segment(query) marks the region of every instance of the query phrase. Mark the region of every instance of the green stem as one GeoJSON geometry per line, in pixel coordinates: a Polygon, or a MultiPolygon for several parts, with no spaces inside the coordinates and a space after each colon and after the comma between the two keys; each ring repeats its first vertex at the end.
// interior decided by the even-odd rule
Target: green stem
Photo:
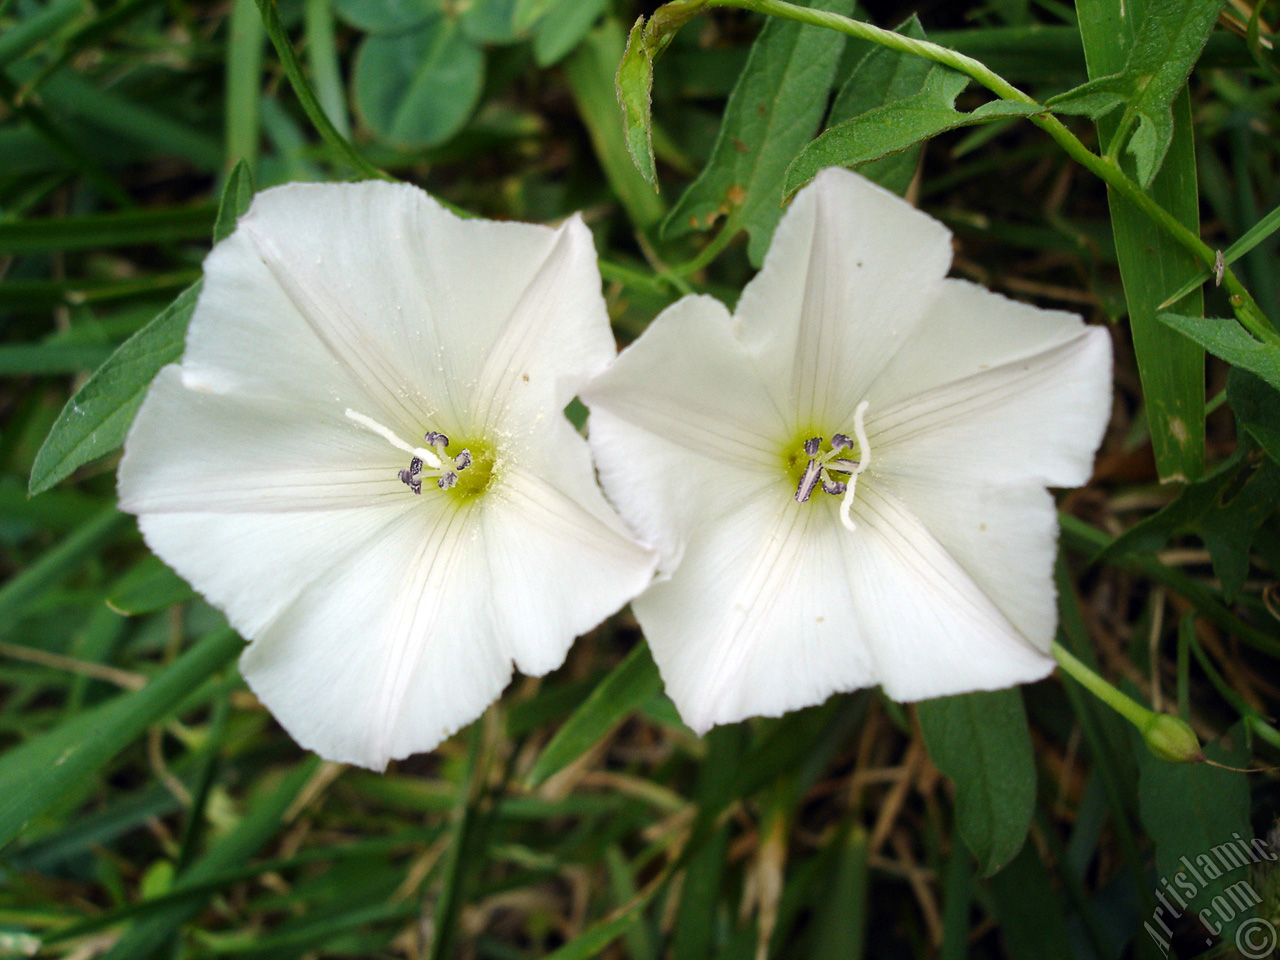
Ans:
{"type": "MultiPolygon", "coordinates": [[[[930,42],[915,39],[831,12],[801,7],[783,0],[708,0],[707,7],[724,6],[745,9],[830,29],[901,52],[916,55],[959,71],[985,87],[1003,99],[1039,106],[1036,100],[1014,86],[976,59],[930,42]]],[[[1027,118],[1047,133],[1075,160],[1140,209],[1208,268],[1213,269],[1216,252],[1154,200],[1124,173],[1116,160],[1094,154],[1056,117],[1047,113],[1027,118]]],[[[1264,315],[1237,277],[1229,269],[1224,272],[1223,283],[1236,306],[1237,319],[1254,335],[1265,342],[1280,343],[1280,336],[1267,323],[1264,315]]]]}
{"type": "Polygon", "coordinates": [[[1143,706],[1108,683],[1072,654],[1060,642],[1052,643],[1051,652],[1061,668],[1079,684],[1134,725],[1154,754],[1172,762],[1193,762],[1203,760],[1203,753],[1198,740],[1189,725],[1180,718],[1157,712],[1143,706]]]}
{"type": "Polygon", "coordinates": [[[670,273],[683,277],[695,273],[709,265],[736,237],[740,231],[740,225],[737,216],[732,216],[724,224],[718,234],[692,259],[683,263],[670,268],[670,273]]]}
{"type": "Polygon", "coordinates": [[[1065,672],[1100,700],[1109,706],[1140,729],[1148,722],[1153,711],[1142,706],[1107,682],[1072,654],[1061,643],[1054,641],[1051,651],[1055,659],[1065,672]]]}

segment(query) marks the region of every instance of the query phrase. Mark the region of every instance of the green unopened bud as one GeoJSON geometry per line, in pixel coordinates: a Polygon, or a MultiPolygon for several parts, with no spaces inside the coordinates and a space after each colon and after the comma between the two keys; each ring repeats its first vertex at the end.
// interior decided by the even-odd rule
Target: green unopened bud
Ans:
{"type": "Polygon", "coordinates": [[[1166,714],[1153,713],[1140,729],[1147,746],[1153,754],[1167,761],[1184,763],[1202,761],[1204,757],[1200,742],[1189,724],[1177,717],[1166,714]]]}

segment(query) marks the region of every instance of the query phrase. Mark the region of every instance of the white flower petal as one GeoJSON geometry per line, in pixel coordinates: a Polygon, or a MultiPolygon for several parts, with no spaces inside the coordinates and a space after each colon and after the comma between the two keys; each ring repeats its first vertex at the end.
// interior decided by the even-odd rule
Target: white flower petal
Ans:
{"type": "Polygon", "coordinates": [[[877,460],[870,470],[876,475],[933,478],[943,486],[957,480],[991,484],[1034,481],[1043,485],[1072,486],[1084,483],[1091,474],[1093,457],[1105,429],[1110,410],[1111,346],[1107,330],[1079,325],[1075,338],[1033,354],[1012,360],[869,412],[868,423],[877,460]]]}
{"type": "Polygon", "coordinates": [[[376,505],[403,505],[406,490],[396,473],[408,460],[380,438],[357,427],[340,414],[294,400],[254,398],[197,391],[184,387],[182,367],[170,365],[158,374],[130,430],[118,475],[121,508],[136,513],[200,511],[217,512],[308,511],[376,505]]]}
{"type": "Polygon", "coordinates": [[[1053,565],[1057,549],[1057,515],[1053,497],[1043,487],[1027,483],[1011,485],[895,478],[892,482],[882,481],[882,486],[898,498],[1027,640],[1039,649],[1048,651],[1056,630],[1057,616],[1056,592],[1053,581],[1053,565]]]}
{"type": "Polygon", "coordinates": [[[872,407],[879,409],[900,400],[1008,364],[1024,361],[1080,338],[1087,330],[1080,316],[1072,312],[1045,309],[1023,303],[961,279],[945,278],[935,286],[932,298],[915,332],[910,348],[899,351],[868,390],[867,397],[872,407]]]}
{"type": "Polygon", "coordinates": [[[427,749],[483,711],[511,677],[513,660],[532,673],[557,667],[574,637],[626,603],[652,576],[655,554],[633,540],[597,490],[586,446],[563,417],[564,404],[614,354],[590,234],[577,218],[560,228],[459,220],[413,187],[376,184],[282,187],[259,196],[233,235],[210,254],[182,365],[168,368],[155,381],[127,439],[119,489],[152,548],[217,606],[251,642],[241,661],[246,680],[297,741],[330,759],[380,768],[389,760],[427,749]],[[420,448],[426,431],[445,433],[454,483],[436,488],[437,453],[420,448]],[[398,478],[415,453],[425,466],[420,496],[398,478]]]}
{"type": "Polygon", "coordinates": [[[672,699],[684,720],[696,731],[757,715],[771,716],[819,702],[834,691],[855,689],[876,683],[875,669],[857,619],[852,583],[846,579],[843,560],[846,532],[835,516],[839,504],[832,498],[797,506],[785,490],[775,487],[733,502],[733,511],[708,519],[689,532],[687,549],[673,577],[655,585],[632,604],[672,699]]]}
{"type": "Polygon", "coordinates": [[[736,310],[745,344],[769,371],[771,386],[784,387],[799,425],[851,422],[853,411],[873,381],[900,348],[910,340],[951,260],[950,232],[894,194],[847,170],[827,169],[798,194],[776,230],[761,272],[745,288],[736,310]]]}
{"type": "Polygon", "coordinates": [[[1053,670],[1053,660],[1026,639],[958,563],[900,501],[869,483],[860,488],[855,513],[859,528],[847,537],[845,574],[853,592],[858,625],[869,643],[878,679],[889,696],[898,701],[911,701],[975,690],[989,690],[1040,679],[1053,670]]]}
{"type": "Polygon", "coordinates": [[[604,367],[613,352],[590,233],[576,217],[559,230],[530,224],[459,219],[416,187],[374,181],[357,184],[293,184],[260,193],[232,236],[217,246],[205,263],[205,280],[183,361],[192,381],[213,390],[311,399],[343,409],[349,406],[403,431],[421,431],[424,413],[443,431],[476,426],[478,403],[494,417],[503,409],[494,396],[520,390],[548,408],[562,409],[580,382],[604,367]]]}
{"type": "Polygon", "coordinates": [[[595,626],[649,586],[657,561],[657,553],[636,541],[595,485],[586,444],[561,417],[562,441],[555,446],[555,458],[547,457],[541,463],[515,464],[504,471],[501,485],[485,505],[481,517],[485,555],[490,569],[495,629],[505,641],[521,672],[538,676],[559,666],[573,638],[595,626]]]}
{"type": "Polygon", "coordinates": [[[492,608],[497,604],[474,514],[437,500],[430,508],[402,512],[397,520],[312,583],[257,633],[240,661],[245,680],[296,741],[328,759],[380,769],[391,759],[427,750],[476,717],[499,695],[512,674],[510,655],[494,627],[492,608]]]}
{"type": "Polygon", "coordinates": [[[602,406],[618,416],[685,449],[689,454],[713,457],[729,466],[766,464],[772,467],[778,456],[777,441],[788,429],[787,416],[764,387],[765,380],[737,338],[729,313],[720,302],[709,296],[686,296],[662,312],[636,342],[622,352],[609,369],[581,391],[585,404],[602,406]]]}
{"type": "Polygon", "coordinates": [[[718,513],[752,491],[776,482],[788,419],[764,387],[765,381],[736,337],[727,309],[711,297],[690,295],[667,308],[606,372],[582,389],[582,398],[591,408],[588,434],[603,485],[641,538],[661,551],[664,570],[672,567],[683,550],[683,530],[696,521],[718,513]]]}

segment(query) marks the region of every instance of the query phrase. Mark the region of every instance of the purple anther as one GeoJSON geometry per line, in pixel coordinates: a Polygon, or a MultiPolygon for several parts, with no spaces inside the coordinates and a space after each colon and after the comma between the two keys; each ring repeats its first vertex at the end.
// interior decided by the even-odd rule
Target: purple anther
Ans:
{"type": "Polygon", "coordinates": [[[457,470],[462,471],[472,464],[472,458],[468,449],[464,449],[454,460],[457,470]]]}
{"type": "Polygon", "coordinates": [[[798,484],[795,494],[795,500],[799,503],[807,502],[818,483],[821,475],[822,466],[814,460],[810,460],[798,484]]]}
{"type": "Polygon", "coordinates": [[[832,449],[836,451],[843,449],[851,449],[853,444],[850,438],[846,435],[838,433],[833,435],[831,443],[832,449]]]}
{"type": "Polygon", "coordinates": [[[456,486],[458,479],[457,473],[452,472],[447,472],[437,480],[438,487],[442,490],[448,490],[456,486]]]}
{"type": "Polygon", "coordinates": [[[857,471],[859,466],[859,461],[851,460],[843,458],[839,458],[828,462],[827,466],[829,470],[851,474],[857,471]]]}
{"type": "Polygon", "coordinates": [[[822,437],[814,437],[805,441],[804,448],[805,453],[808,457],[812,458],[817,456],[821,447],[822,437]]]}
{"type": "Polygon", "coordinates": [[[847,483],[843,481],[823,480],[822,484],[822,488],[826,493],[834,495],[843,495],[847,490],[847,483]]]}
{"type": "Polygon", "coordinates": [[[425,434],[424,438],[428,445],[442,449],[450,444],[447,436],[442,433],[432,431],[425,434]]]}

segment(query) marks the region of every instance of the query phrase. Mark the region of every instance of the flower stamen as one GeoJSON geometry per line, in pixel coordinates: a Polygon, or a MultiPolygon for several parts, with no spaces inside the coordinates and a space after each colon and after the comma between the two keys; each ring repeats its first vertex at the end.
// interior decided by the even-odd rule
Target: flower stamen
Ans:
{"type": "Polygon", "coordinates": [[[853,450],[856,443],[843,433],[832,434],[830,449],[825,453],[821,453],[822,437],[812,437],[804,441],[803,449],[808,461],[798,482],[794,497],[797,503],[806,503],[818,488],[830,495],[841,496],[840,517],[842,525],[851,530],[857,529],[850,516],[858,476],[870,465],[871,450],[865,427],[865,418],[868,402],[864,400],[856,407],[853,427],[858,453],[857,461],[842,455],[843,451],[853,450]]]}
{"type": "Polygon", "coordinates": [[[858,475],[865,471],[871,462],[871,449],[865,428],[865,414],[869,401],[863,400],[856,407],[854,419],[854,430],[859,450],[859,460],[852,472],[841,504],[839,514],[842,525],[850,531],[856,530],[856,523],[850,518],[857,482],[858,475]]]}
{"type": "Polygon", "coordinates": [[[445,451],[450,442],[447,435],[434,431],[424,434],[424,440],[432,450],[412,446],[406,443],[390,429],[371,418],[347,408],[345,416],[381,436],[398,449],[411,454],[412,458],[407,468],[398,471],[398,478],[416,495],[421,495],[423,479],[435,478],[437,487],[443,491],[451,490],[458,484],[459,478],[458,474],[472,465],[473,459],[469,449],[463,449],[457,456],[449,458],[445,451]]]}

